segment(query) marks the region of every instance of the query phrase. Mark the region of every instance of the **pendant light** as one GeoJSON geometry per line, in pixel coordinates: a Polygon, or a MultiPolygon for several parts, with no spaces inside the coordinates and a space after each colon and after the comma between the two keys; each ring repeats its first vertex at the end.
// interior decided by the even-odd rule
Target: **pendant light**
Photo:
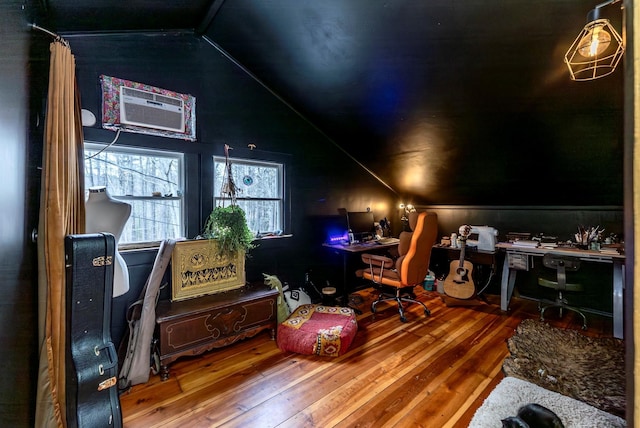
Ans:
{"type": "Polygon", "coordinates": [[[624,54],[624,43],[620,35],[607,19],[600,18],[600,8],[619,2],[621,0],[610,0],[595,7],[587,16],[587,23],[575,40],[565,55],[565,62],[569,68],[571,79],[577,81],[592,80],[612,74],[624,54]]]}

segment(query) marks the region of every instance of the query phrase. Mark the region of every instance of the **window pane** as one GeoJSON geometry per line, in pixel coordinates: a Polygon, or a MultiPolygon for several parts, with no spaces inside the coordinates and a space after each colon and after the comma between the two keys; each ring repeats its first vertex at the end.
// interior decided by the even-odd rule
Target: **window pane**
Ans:
{"type": "MultiPolygon", "coordinates": [[[[255,233],[266,233],[278,231],[283,231],[284,220],[283,215],[283,165],[275,163],[242,159],[232,159],[232,173],[234,182],[238,190],[237,197],[237,203],[245,212],[249,229],[255,233]]],[[[227,181],[225,175],[225,159],[221,157],[214,157],[214,205],[230,204],[228,200],[221,199],[222,184],[227,181]]]]}
{"type": "Polygon", "coordinates": [[[171,194],[175,197],[181,189],[180,170],[181,157],[176,155],[170,156],[165,156],[151,152],[131,151],[117,151],[110,149],[91,157],[100,150],[92,149],[90,145],[85,145],[85,171],[85,187],[100,186],[106,186],[112,196],[122,195],[141,196],[152,196],[155,191],[163,195],[171,194]]]}
{"type": "Polygon", "coordinates": [[[182,187],[183,155],[166,152],[119,147],[112,147],[102,152],[103,146],[94,144],[85,143],[85,187],[105,186],[112,197],[131,204],[132,212],[120,239],[119,244],[158,241],[169,238],[178,238],[184,236],[182,187]]]}
{"type": "Polygon", "coordinates": [[[148,199],[146,200],[139,200],[123,199],[132,205],[132,214],[121,236],[120,243],[147,242],[157,241],[169,238],[176,238],[184,236],[182,231],[181,216],[182,204],[181,200],[173,199],[158,198],[157,200],[148,199]]]}
{"type": "MultiPolygon", "coordinates": [[[[274,232],[278,230],[282,230],[283,219],[281,213],[281,201],[267,201],[261,200],[257,201],[237,199],[237,205],[244,210],[249,228],[254,234],[261,233],[274,232]]],[[[219,205],[224,202],[221,200],[217,199],[215,204],[219,205]]],[[[227,206],[230,202],[226,201],[227,206]]]]}
{"type": "MultiPolygon", "coordinates": [[[[237,198],[281,198],[282,187],[280,183],[281,177],[281,165],[277,164],[261,163],[253,163],[253,164],[232,160],[232,174],[238,191],[237,198]]],[[[216,197],[220,197],[225,170],[224,159],[216,158],[215,163],[214,191],[216,197]]]]}

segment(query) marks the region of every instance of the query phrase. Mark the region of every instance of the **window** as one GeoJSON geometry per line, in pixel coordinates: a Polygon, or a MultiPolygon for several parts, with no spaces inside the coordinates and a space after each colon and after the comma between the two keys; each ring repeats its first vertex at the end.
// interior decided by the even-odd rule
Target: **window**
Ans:
{"type": "MultiPolygon", "coordinates": [[[[238,191],[237,196],[237,203],[245,212],[249,229],[255,233],[269,233],[284,230],[284,195],[283,165],[279,163],[241,159],[231,159],[232,167],[232,175],[238,191]]],[[[229,204],[229,200],[221,197],[222,185],[225,172],[225,157],[213,157],[214,165],[214,206],[229,204]]]]}
{"type": "Polygon", "coordinates": [[[105,186],[112,197],[131,204],[132,212],[118,244],[160,241],[169,238],[176,238],[185,236],[184,218],[183,179],[184,162],[182,154],[170,152],[113,146],[101,152],[103,145],[85,143],[85,187],[105,186]]]}

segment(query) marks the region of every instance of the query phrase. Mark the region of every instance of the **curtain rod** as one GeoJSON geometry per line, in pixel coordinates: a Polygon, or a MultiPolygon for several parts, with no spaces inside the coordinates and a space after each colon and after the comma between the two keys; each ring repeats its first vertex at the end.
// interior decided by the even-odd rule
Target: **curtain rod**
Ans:
{"type": "Polygon", "coordinates": [[[67,41],[61,36],[51,31],[37,25],[37,24],[33,23],[28,25],[34,30],[38,30],[51,36],[55,38],[55,40],[65,44],[65,46],[69,47],[69,45],[67,41]]]}

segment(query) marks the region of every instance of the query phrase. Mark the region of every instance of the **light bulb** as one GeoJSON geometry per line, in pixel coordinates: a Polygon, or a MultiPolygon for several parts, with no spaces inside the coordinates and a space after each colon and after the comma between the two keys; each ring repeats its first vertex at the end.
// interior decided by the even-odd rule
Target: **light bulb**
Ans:
{"type": "Polygon", "coordinates": [[[604,30],[604,24],[597,24],[591,28],[585,36],[580,40],[579,44],[578,53],[585,58],[591,58],[600,55],[607,49],[611,42],[611,36],[608,32],[604,30]]]}

